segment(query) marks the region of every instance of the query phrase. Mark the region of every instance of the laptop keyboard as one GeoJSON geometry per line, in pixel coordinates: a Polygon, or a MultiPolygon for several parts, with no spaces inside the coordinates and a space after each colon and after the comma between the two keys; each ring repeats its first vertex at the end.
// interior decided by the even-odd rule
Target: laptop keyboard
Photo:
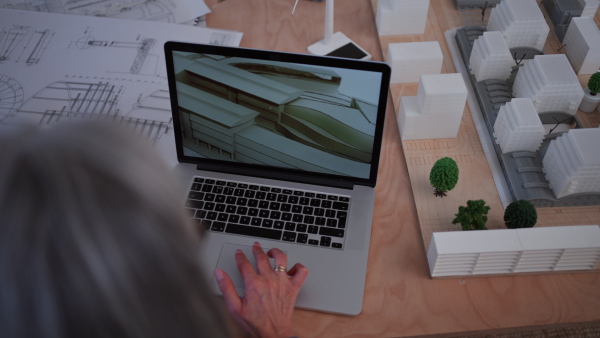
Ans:
{"type": "Polygon", "coordinates": [[[317,193],[304,190],[296,190],[264,185],[249,184],[233,181],[195,177],[186,201],[186,207],[194,219],[207,230],[211,231],[241,235],[339,249],[343,247],[350,198],[347,196],[317,193]]]}

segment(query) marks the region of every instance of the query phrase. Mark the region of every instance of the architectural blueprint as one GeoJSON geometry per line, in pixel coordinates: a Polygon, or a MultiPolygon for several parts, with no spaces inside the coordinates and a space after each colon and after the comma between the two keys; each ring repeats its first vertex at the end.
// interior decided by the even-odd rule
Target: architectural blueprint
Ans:
{"type": "Polygon", "coordinates": [[[120,18],[158,21],[176,23],[185,23],[192,22],[199,17],[205,15],[211,11],[202,0],[107,0],[103,1],[91,0],[0,0],[0,9],[11,9],[58,13],[120,18]]]}
{"type": "Polygon", "coordinates": [[[70,118],[109,118],[124,122],[147,137],[160,150],[164,152],[169,163],[176,164],[172,133],[171,114],[163,46],[166,41],[173,40],[236,46],[240,44],[242,33],[167,23],[81,16],[0,9],[0,125],[10,125],[24,122],[42,125],[48,125],[70,118]]]}

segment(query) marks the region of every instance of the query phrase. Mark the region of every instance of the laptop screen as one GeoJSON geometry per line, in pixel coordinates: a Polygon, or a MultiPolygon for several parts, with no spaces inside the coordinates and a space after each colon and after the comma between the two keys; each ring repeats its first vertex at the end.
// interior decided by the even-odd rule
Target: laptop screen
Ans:
{"type": "Polygon", "coordinates": [[[180,160],[196,163],[207,162],[229,164],[224,166],[248,165],[252,167],[280,171],[312,173],[325,177],[338,177],[370,181],[377,168],[388,87],[389,73],[387,65],[379,63],[223,47],[205,46],[169,48],[166,44],[175,129],[180,160]]]}

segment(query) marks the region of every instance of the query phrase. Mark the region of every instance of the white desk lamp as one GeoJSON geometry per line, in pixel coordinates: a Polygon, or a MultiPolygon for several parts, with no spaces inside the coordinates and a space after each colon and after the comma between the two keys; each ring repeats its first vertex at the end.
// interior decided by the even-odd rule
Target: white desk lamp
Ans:
{"type": "MultiPolygon", "coordinates": [[[[323,56],[324,55],[358,59],[371,60],[372,56],[366,51],[341,32],[333,33],[334,29],[334,0],[326,0],[324,39],[309,46],[307,49],[310,54],[323,56]]],[[[293,13],[299,0],[296,0],[294,7],[293,13]]]]}

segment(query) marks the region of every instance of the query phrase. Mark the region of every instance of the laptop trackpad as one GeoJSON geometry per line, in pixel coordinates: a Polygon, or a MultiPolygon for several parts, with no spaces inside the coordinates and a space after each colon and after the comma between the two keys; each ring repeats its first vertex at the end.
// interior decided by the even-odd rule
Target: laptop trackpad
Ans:
{"type": "MultiPolygon", "coordinates": [[[[256,272],[256,261],[252,250],[252,246],[243,245],[228,243],[224,243],[221,249],[216,267],[226,272],[231,278],[236,288],[244,289],[244,285],[242,277],[235,260],[235,254],[237,249],[240,249],[244,253],[255,270],[256,272]]],[[[211,283],[217,285],[217,280],[213,277],[211,283]]],[[[265,253],[271,248],[262,248],[265,253]]],[[[273,265],[273,259],[269,258],[272,267],[273,265]]]]}

